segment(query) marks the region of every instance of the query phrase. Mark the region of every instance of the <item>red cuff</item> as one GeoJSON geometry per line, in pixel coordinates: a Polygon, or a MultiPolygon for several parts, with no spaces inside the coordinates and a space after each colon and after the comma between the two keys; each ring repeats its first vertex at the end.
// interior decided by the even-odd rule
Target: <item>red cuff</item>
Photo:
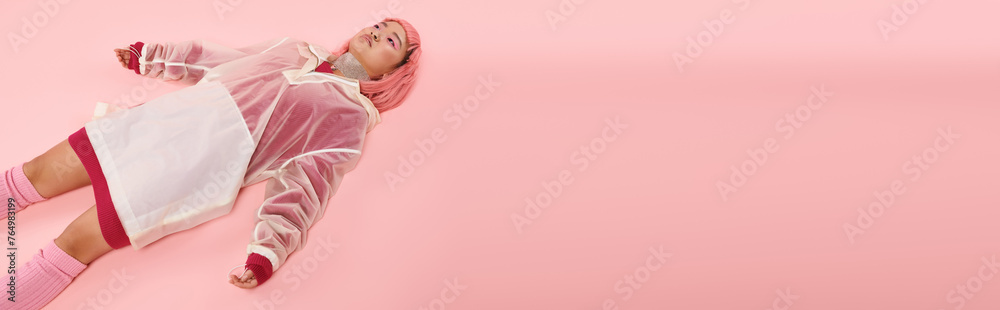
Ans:
{"type": "Polygon", "coordinates": [[[269,259],[261,255],[256,253],[251,253],[248,257],[246,264],[246,268],[252,271],[257,280],[258,286],[262,284],[268,280],[271,276],[273,267],[269,259]]]}
{"type": "Polygon", "coordinates": [[[139,64],[138,57],[142,57],[141,53],[144,43],[140,41],[134,44],[130,45],[132,51],[132,55],[129,61],[128,68],[134,70],[135,74],[140,74],[139,64]]]}

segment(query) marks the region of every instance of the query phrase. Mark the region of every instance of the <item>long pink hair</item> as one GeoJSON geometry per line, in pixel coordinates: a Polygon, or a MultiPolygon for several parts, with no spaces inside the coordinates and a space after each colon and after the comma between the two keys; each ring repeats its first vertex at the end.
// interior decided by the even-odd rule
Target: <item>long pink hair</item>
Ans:
{"type": "MultiPolygon", "coordinates": [[[[369,81],[360,81],[360,92],[370,99],[377,110],[381,113],[399,107],[409,94],[416,80],[416,74],[421,53],[420,42],[420,37],[414,26],[402,19],[390,17],[384,19],[385,22],[394,21],[400,23],[406,34],[406,41],[409,45],[407,50],[407,54],[401,65],[383,77],[369,81]]],[[[349,50],[350,39],[341,48],[330,52],[338,57],[349,50]]]]}

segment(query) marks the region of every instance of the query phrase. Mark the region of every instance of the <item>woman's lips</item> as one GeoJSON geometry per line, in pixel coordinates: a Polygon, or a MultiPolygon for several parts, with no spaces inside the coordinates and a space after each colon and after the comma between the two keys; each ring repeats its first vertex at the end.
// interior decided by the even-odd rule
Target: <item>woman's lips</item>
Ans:
{"type": "Polygon", "coordinates": [[[372,42],[372,40],[369,35],[366,34],[362,36],[363,39],[367,41],[368,44],[371,48],[372,42]]]}

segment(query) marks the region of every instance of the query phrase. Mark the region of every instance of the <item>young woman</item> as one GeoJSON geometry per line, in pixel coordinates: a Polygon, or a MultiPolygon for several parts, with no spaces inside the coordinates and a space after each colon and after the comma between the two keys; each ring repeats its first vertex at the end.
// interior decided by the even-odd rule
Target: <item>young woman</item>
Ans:
{"type": "Polygon", "coordinates": [[[257,223],[247,248],[248,258],[242,276],[230,275],[230,284],[250,289],[268,280],[293,252],[304,247],[308,229],[322,216],[330,197],[335,193],[344,175],[356,167],[366,134],[381,121],[379,114],[399,106],[412,89],[421,52],[419,34],[411,24],[398,18],[388,18],[361,31],[332,53],[316,45],[286,37],[242,48],[234,49],[202,41],[154,44],[140,42],[115,52],[121,65],[143,76],[194,84],[139,105],[101,115],[40,156],[9,169],[0,182],[0,196],[15,213],[35,203],[87,185],[93,185],[96,204],[73,221],[60,236],[45,246],[16,272],[14,294],[8,293],[0,303],[2,309],[39,309],[53,299],[90,263],[112,250],[130,245],[137,250],[167,235],[193,227],[230,212],[239,189],[266,180],[265,199],[257,213],[257,223]]]}

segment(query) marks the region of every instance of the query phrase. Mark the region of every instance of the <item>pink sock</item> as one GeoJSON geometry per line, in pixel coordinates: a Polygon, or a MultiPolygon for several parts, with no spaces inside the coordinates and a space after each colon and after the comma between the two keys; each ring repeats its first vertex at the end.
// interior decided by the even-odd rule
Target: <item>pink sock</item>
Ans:
{"type": "Polygon", "coordinates": [[[8,202],[8,198],[13,198],[15,201],[15,213],[20,211],[32,204],[48,199],[41,196],[27,178],[23,171],[24,162],[4,172],[3,180],[0,180],[0,198],[6,206],[8,202]]]}
{"type": "MultiPolygon", "coordinates": [[[[63,291],[78,274],[84,270],[87,266],[58,248],[53,239],[29,261],[15,271],[14,303],[10,301],[9,286],[5,286],[4,298],[0,302],[0,309],[39,309],[46,305],[63,291]]],[[[6,278],[5,283],[10,281],[6,278]]]]}

